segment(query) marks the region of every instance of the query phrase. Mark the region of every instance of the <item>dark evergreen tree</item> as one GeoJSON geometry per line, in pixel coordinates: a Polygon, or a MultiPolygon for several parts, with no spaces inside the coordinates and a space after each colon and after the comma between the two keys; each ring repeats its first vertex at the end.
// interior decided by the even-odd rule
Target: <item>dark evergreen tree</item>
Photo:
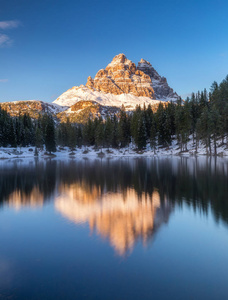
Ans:
{"type": "Polygon", "coordinates": [[[13,119],[11,117],[9,124],[9,129],[8,142],[11,147],[16,147],[17,145],[16,141],[16,137],[14,123],[13,119]]]}
{"type": "Polygon", "coordinates": [[[77,143],[77,130],[74,124],[71,124],[68,128],[68,146],[71,150],[71,151],[75,150],[77,143]]]}
{"type": "Polygon", "coordinates": [[[211,110],[209,114],[209,118],[208,122],[209,122],[208,134],[211,135],[212,135],[214,148],[214,154],[217,155],[217,142],[219,135],[221,127],[221,116],[219,115],[219,111],[217,110],[215,106],[212,106],[211,110]]]}
{"type": "Polygon", "coordinates": [[[211,154],[211,139],[210,122],[210,113],[208,107],[205,107],[200,117],[200,120],[198,124],[198,132],[200,136],[200,138],[205,146],[208,154],[211,154]]]}
{"type": "Polygon", "coordinates": [[[46,121],[45,134],[45,143],[46,149],[49,153],[54,152],[56,151],[56,147],[55,130],[55,124],[52,116],[50,115],[46,115],[45,117],[46,121]]]}
{"type": "Polygon", "coordinates": [[[145,126],[146,124],[147,139],[151,138],[150,137],[151,131],[152,122],[153,118],[154,118],[152,109],[150,103],[147,108],[146,113],[145,122],[146,120],[145,126]]]}
{"type": "Polygon", "coordinates": [[[82,135],[82,131],[81,126],[77,126],[76,129],[76,144],[79,148],[80,147],[82,146],[82,142],[83,138],[82,135]]]}
{"type": "Polygon", "coordinates": [[[118,134],[118,121],[116,115],[114,115],[112,119],[113,129],[113,133],[111,145],[113,148],[117,148],[118,146],[119,137],[118,134]]]}
{"type": "Polygon", "coordinates": [[[166,114],[162,103],[160,102],[158,109],[156,113],[156,123],[158,134],[158,144],[162,145],[163,146],[167,146],[169,145],[167,140],[167,136],[166,119],[166,114]]]}
{"type": "Polygon", "coordinates": [[[118,127],[118,135],[121,148],[122,147],[124,147],[128,145],[130,141],[130,123],[124,107],[125,106],[122,106],[120,112],[119,122],[118,127]]]}
{"type": "Polygon", "coordinates": [[[130,129],[131,135],[133,139],[136,144],[138,143],[138,139],[139,129],[138,131],[139,125],[139,120],[141,116],[142,113],[141,108],[140,106],[136,106],[136,108],[134,112],[133,111],[133,115],[130,122],[130,129]]]}
{"type": "Polygon", "coordinates": [[[112,122],[109,116],[107,116],[106,119],[105,127],[104,132],[104,136],[105,144],[108,148],[111,147],[113,139],[113,127],[114,127],[112,122]]]}
{"type": "Polygon", "coordinates": [[[154,155],[156,153],[157,141],[157,136],[156,123],[154,118],[152,118],[151,126],[150,139],[150,143],[151,147],[154,151],[154,155]]]}
{"type": "Polygon", "coordinates": [[[136,146],[137,146],[139,150],[141,150],[146,147],[147,136],[146,123],[145,118],[145,114],[141,113],[139,117],[138,124],[138,132],[136,142],[136,146]]]}
{"type": "Polygon", "coordinates": [[[44,142],[44,138],[42,130],[42,124],[41,126],[42,120],[42,119],[41,115],[39,115],[37,120],[35,124],[35,144],[36,148],[41,149],[43,149],[44,142]]]}
{"type": "Polygon", "coordinates": [[[101,147],[102,148],[104,144],[104,125],[101,119],[100,118],[99,122],[96,127],[95,136],[95,143],[97,147],[101,147]]]}

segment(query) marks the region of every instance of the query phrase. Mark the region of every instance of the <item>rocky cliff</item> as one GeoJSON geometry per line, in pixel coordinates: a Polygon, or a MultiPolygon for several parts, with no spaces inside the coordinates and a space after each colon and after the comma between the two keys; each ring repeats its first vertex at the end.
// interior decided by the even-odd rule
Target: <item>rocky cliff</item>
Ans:
{"type": "Polygon", "coordinates": [[[136,68],[136,65],[132,61],[128,60],[124,54],[119,54],[113,58],[112,62],[104,69],[99,70],[94,79],[89,76],[87,81],[86,86],[93,90],[105,93],[110,93],[115,95],[126,94],[132,94],[138,97],[142,96],[145,97],[149,97],[154,100],[154,92],[151,79],[147,74],[140,70],[136,68]]]}
{"type": "Polygon", "coordinates": [[[33,118],[38,118],[39,114],[49,113],[54,114],[58,113],[63,110],[62,106],[58,106],[57,104],[42,102],[44,101],[34,100],[26,100],[22,101],[6,102],[0,103],[1,108],[5,110],[12,116],[17,116],[21,115],[28,114],[33,118]]]}
{"type": "Polygon", "coordinates": [[[150,77],[154,91],[155,97],[156,99],[167,100],[172,99],[170,100],[176,101],[179,97],[176,92],[174,92],[172,88],[170,88],[165,77],[161,77],[148,61],[141,59],[139,63],[138,62],[137,70],[139,70],[143,72],[150,77]]]}
{"type": "Polygon", "coordinates": [[[93,79],[90,75],[88,78],[86,85],[82,85],[71,88],[60,96],[53,102],[59,105],[64,105],[69,107],[80,101],[95,101],[105,106],[111,106],[120,107],[123,103],[127,110],[133,110],[136,105],[150,104],[152,105],[157,104],[158,101],[175,101],[178,99],[178,95],[169,86],[165,77],[161,77],[148,61],[141,59],[137,66],[123,54],[119,54],[113,58],[112,62],[106,66],[106,68],[99,70],[93,79]]]}

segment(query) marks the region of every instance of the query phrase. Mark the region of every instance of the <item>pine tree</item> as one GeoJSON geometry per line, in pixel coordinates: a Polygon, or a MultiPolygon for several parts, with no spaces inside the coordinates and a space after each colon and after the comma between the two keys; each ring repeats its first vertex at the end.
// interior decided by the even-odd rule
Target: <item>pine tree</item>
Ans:
{"type": "Polygon", "coordinates": [[[9,124],[9,128],[8,143],[9,143],[11,147],[16,147],[17,145],[16,141],[16,137],[14,125],[13,119],[11,117],[9,124]]]}
{"type": "Polygon", "coordinates": [[[22,146],[24,138],[24,128],[22,120],[22,117],[19,112],[19,116],[16,119],[15,124],[16,140],[18,146],[22,146]]]}
{"type": "Polygon", "coordinates": [[[217,155],[217,140],[219,136],[220,131],[221,119],[221,115],[219,115],[219,112],[214,105],[213,105],[211,110],[209,114],[209,121],[208,119],[209,125],[208,124],[209,128],[208,127],[209,134],[211,134],[213,138],[214,150],[214,154],[217,155]]]}
{"type": "Polygon", "coordinates": [[[118,146],[118,142],[119,138],[118,133],[118,121],[116,116],[115,113],[112,119],[113,129],[113,133],[111,145],[113,148],[117,148],[118,146]]]}
{"type": "Polygon", "coordinates": [[[126,113],[124,106],[123,105],[120,111],[120,115],[118,127],[118,133],[120,145],[122,147],[124,147],[128,145],[130,141],[130,125],[129,120],[126,113]]]}
{"type": "Polygon", "coordinates": [[[35,144],[36,148],[43,149],[44,139],[41,127],[41,117],[39,114],[39,116],[36,123],[35,136],[35,144]]]}
{"type": "Polygon", "coordinates": [[[153,117],[151,124],[150,140],[150,144],[152,149],[154,150],[154,155],[156,152],[157,140],[157,136],[156,123],[154,118],[153,117]]]}
{"type": "Polygon", "coordinates": [[[95,136],[95,143],[97,147],[103,147],[104,141],[104,125],[102,121],[100,120],[98,125],[97,126],[95,136]]]}
{"type": "Polygon", "coordinates": [[[107,116],[105,125],[104,136],[105,144],[108,148],[111,147],[113,138],[113,124],[109,116],[107,116]]]}
{"type": "Polygon", "coordinates": [[[168,144],[166,138],[167,134],[166,123],[166,114],[162,103],[160,101],[157,112],[156,113],[156,123],[158,134],[158,144],[163,146],[167,146],[168,144]]]}
{"type": "Polygon", "coordinates": [[[33,123],[30,116],[28,114],[24,114],[22,117],[22,121],[24,130],[24,135],[22,143],[23,147],[24,146],[34,145],[35,143],[35,132],[34,128],[33,123]]]}
{"type": "Polygon", "coordinates": [[[49,153],[54,152],[56,152],[56,147],[55,130],[55,126],[54,121],[51,115],[47,115],[46,118],[45,136],[45,143],[46,149],[49,153]]]}
{"type": "Polygon", "coordinates": [[[75,150],[77,142],[76,137],[77,139],[76,133],[77,135],[76,130],[76,129],[74,125],[72,123],[70,127],[69,125],[68,132],[68,145],[71,150],[71,151],[75,150]]]}
{"type": "Polygon", "coordinates": [[[130,128],[131,135],[137,147],[138,144],[139,134],[139,121],[141,117],[142,113],[141,107],[140,106],[136,106],[136,110],[133,113],[133,115],[131,119],[130,128]]]}
{"type": "Polygon", "coordinates": [[[141,150],[146,147],[147,135],[146,127],[145,122],[146,124],[145,120],[145,116],[142,112],[139,118],[138,125],[138,135],[136,144],[139,150],[141,150]]]}
{"type": "Polygon", "coordinates": [[[145,121],[146,119],[146,124],[147,138],[148,139],[150,138],[151,130],[153,116],[153,112],[150,104],[149,104],[146,111],[146,116],[145,121]]]}
{"type": "Polygon", "coordinates": [[[196,127],[197,121],[200,115],[200,111],[199,104],[196,99],[195,95],[193,94],[192,98],[187,100],[189,103],[189,108],[191,127],[191,131],[193,138],[193,143],[195,142],[196,136],[196,127]]]}
{"type": "Polygon", "coordinates": [[[191,128],[190,109],[190,103],[186,101],[184,105],[185,106],[179,105],[177,105],[176,110],[175,116],[176,136],[178,142],[180,147],[181,151],[187,151],[187,143],[188,141],[191,128]]]}
{"type": "Polygon", "coordinates": [[[82,135],[82,131],[81,126],[77,126],[76,129],[76,144],[79,148],[80,147],[82,146],[82,142],[83,138],[82,135]]]}
{"type": "Polygon", "coordinates": [[[206,147],[207,153],[211,154],[211,139],[210,122],[210,113],[208,107],[205,107],[201,115],[200,120],[198,124],[198,129],[200,134],[200,138],[201,138],[203,143],[206,147]]]}
{"type": "Polygon", "coordinates": [[[98,121],[97,117],[92,123],[92,120],[89,118],[86,124],[84,125],[82,133],[83,137],[83,143],[87,146],[91,146],[95,144],[95,130],[97,126],[98,121]]]}

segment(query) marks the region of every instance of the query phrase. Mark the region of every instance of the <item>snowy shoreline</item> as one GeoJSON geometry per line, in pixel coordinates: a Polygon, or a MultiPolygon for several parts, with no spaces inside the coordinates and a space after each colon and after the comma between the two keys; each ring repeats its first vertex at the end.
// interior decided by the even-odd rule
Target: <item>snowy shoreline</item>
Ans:
{"type": "MultiPolygon", "coordinates": [[[[77,148],[73,151],[66,147],[57,147],[57,151],[50,155],[44,150],[38,150],[38,158],[77,158],[81,157],[84,158],[123,157],[161,157],[174,156],[197,157],[201,156],[214,157],[221,157],[228,158],[228,150],[225,145],[217,145],[217,153],[215,156],[212,149],[211,155],[207,153],[206,148],[200,143],[196,153],[195,149],[192,142],[189,142],[187,147],[188,151],[181,152],[179,147],[175,141],[173,141],[172,145],[168,147],[158,147],[155,152],[151,148],[149,144],[147,146],[145,150],[139,151],[135,148],[134,144],[130,143],[129,147],[117,149],[109,148],[96,149],[95,147],[91,146],[90,147],[82,146],[81,148],[77,148]]],[[[0,147],[0,159],[3,160],[8,159],[29,158],[34,157],[35,147],[8,148],[0,147]]]]}

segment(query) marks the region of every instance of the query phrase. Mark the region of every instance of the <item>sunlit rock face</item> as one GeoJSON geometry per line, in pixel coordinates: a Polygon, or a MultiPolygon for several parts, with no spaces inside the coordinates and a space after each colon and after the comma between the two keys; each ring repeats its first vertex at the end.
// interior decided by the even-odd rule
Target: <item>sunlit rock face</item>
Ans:
{"type": "Polygon", "coordinates": [[[62,109],[63,108],[59,106],[56,104],[46,103],[42,101],[36,100],[29,100],[27,101],[23,101],[5,102],[1,103],[1,108],[5,110],[13,117],[26,114],[29,114],[31,118],[37,119],[38,118],[40,114],[50,113],[54,114],[59,113],[62,109]]]}
{"type": "Polygon", "coordinates": [[[155,190],[151,197],[144,194],[139,198],[134,189],[129,189],[124,193],[108,193],[102,194],[100,190],[96,188],[89,190],[77,185],[72,185],[61,189],[61,196],[57,197],[55,201],[55,207],[63,216],[77,224],[88,222],[90,226],[91,230],[96,230],[98,234],[105,238],[108,238],[111,244],[119,255],[123,255],[127,252],[132,250],[135,244],[138,239],[142,240],[145,245],[147,240],[152,237],[156,230],[165,222],[167,222],[171,209],[168,204],[161,206],[159,193],[155,190]]]}
{"type": "Polygon", "coordinates": [[[128,60],[124,54],[119,54],[113,58],[112,62],[104,69],[99,70],[94,79],[89,76],[86,86],[92,89],[94,89],[100,92],[109,93],[117,95],[124,94],[122,93],[128,94],[130,93],[136,96],[142,96],[147,97],[154,98],[154,91],[152,85],[151,78],[143,72],[139,70],[137,70],[136,66],[132,61],[128,60]]]}
{"type": "Polygon", "coordinates": [[[44,202],[44,196],[37,187],[34,187],[31,192],[27,193],[24,193],[26,192],[20,190],[16,190],[12,193],[10,194],[8,199],[7,200],[7,205],[15,209],[15,210],[19,210],[26,207],[33,208],[35,208],[42,207],[44,202]]]}

